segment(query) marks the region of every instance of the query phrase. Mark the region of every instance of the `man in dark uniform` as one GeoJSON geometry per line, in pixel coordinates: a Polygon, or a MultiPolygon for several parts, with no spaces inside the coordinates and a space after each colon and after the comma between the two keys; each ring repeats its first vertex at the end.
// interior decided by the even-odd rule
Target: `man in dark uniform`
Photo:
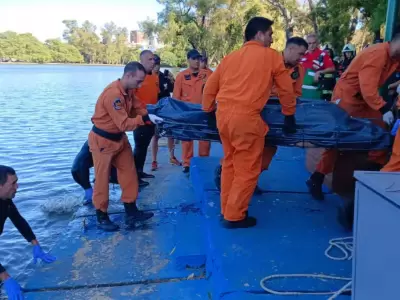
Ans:
{"type": "MultiPolygon", "coordinates": [[[[34,264],[39,259],[46,263],[50,263],[55,262],[56,258],[44,252],[38,242],[31,228],[25,219],[20,214],[12,200],[16,195],[18,187],[18,179],[15,170],[9,166],[0,165],[0,235],[2,234],[5,222],[9,218],[24,238],[33,245],[33,254],[34,264]]],[[[14,300],[23,300],[23,294],[20,286],[8,273],[4,267],[0,263],[0,280],[3,284],[9,299],[14,300]]]]}

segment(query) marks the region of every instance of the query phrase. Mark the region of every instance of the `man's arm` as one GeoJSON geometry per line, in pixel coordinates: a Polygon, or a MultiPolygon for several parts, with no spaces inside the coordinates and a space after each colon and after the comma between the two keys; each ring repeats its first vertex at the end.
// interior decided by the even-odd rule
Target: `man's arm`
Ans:
{"type": "Polygon", "coordinates": [[[177,76],[174,84],[173,95],[172,97],[177,100],[181,100],[182,88],[182,77],[183,77],[181,73],[180,72],[177,76]]]}
{"type": "Polygon", "coordinates": [[[379,111],[383,114],[390,110],[390,103],[386,103],[383,99],[379,94],[379,81],[383,69],[385,64],[385,55],[371,55],[366,58],[361,69],[359,71],[359,83],[362,97],[367,104],[373,109],[379,111]]]}
{"type": "Polygon", "coordinates": [[[28,223],[20,214],[14,203],[11,200],[11,204],[9,206],[9,211],[8,216],[14,225],[25,239],[33,245],[38,245],[38,243],[34,234],[29,224],[28,223]]]}
{"type": "Polygon", "coordinates": [[[282,109],[282,113],[286,116],[294,116],[296,109],[296,96],[293,89],[292,80],[287,69],[286,68],[282,59],[277,53],[268,52],[266,55],[275,55],[278,57],[271,58],[270,61],[275,62],[272,73],[273,77],[272,79],[276,85],[278,94],[282,109]]]}
{"type": "Polygon", "coordinates": [[[319,71],[315,72],[314,79],[315,82],[319,82],[319,78],[321,74],[327,74],[334,73],[336,70],[335,66],[332,60],[329,55],[326,54],[323,58],[323,65],[324,69],[319,71]]]}
{"type": "Polygon", "coordinates": [[[336,71],[335,66],[332,59],[329,55],[326,54],[323,59],[324,69],[319,73],[325,74],[332,73],[336,71]]]}
{"type": "Polygon", "coordinates": [[[220,79],[223,66],[223,60],[221,63],[216,69],[210,76],[207,81],[204,87],[203,94],[202,103],[202,107],[203,111],[210,112],[215,110],[216,108],[216,97],[219,91],[220,87],[220,79]]]}
{"type": "Polygon", "coordinates": [[[133,102],[132,108],[129,114],[130,118],[132,116],[134,117],[138,115],[143,116],[149,115],[148,114],[147,107],[145,103],[142,101],[136,96],[135,95],[135,90],[132,90],[128,92],[133,102]]]}
{"type": "Polygon", "coordinates": [[[103,104],[106,110],[111,117],[113,121],[120,131],[122,132],[135,130],[138,126],[145,125],[145,122],[151,122],[147,114],[143,116],[138,114],[135,118],[130,118],[127,111],[125,110],[123,101],[126,101],[114,92],[109,92],[111,93],[103,95],[105,96],[103,104]]]}

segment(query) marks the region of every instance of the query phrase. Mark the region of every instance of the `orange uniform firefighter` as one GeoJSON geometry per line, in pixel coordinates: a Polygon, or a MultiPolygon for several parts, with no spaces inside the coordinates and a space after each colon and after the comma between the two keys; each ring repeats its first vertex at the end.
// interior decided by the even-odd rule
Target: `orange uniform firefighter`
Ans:
{"type": "Polygon", "coordinates": [[[233,52],[225,57],[206,83],[203,99],[203,110],[209,112],[215,110],[218,101],[218,108],[216,112],[217,124],[224,152],[221,180],[221,212],[224,218],[223,226],[227,228],[244,228],[256,226],[256,219],[247,215],[248,206],[255,188],[261,171],[262,157],[268,127],[261,117],[261,112],[269,98],[273,83],[277,86],[283,113],[285,117],[285,133],[295,132],[295,120],[296,98],[293,92],[292,81],[279,53],[269,48],[272,42],[272,21],[262,17],[255,17],[250,20],[245,29],[245,36],[246,42],[241,49],[233,52]]]}
{"type": "MultiPolygon", "coordinates": [[[[394,119],[393,113],[390,111],[392,104],[385,101],[379,94],[378,90],[395,71],[399,69],[400,65],[400,35],[398,32],[389,44],[388,42],[377,44],[369,47],[356,56],[350,65],[342,75],[336,86],[331,100],[345,110],[350,116],[361,118],[375,119],[375,121],[380,127],[385,127],[385,123],[391,125],[394,119]]],[[[315,171],[307,182],[309,190],[313,197],[318,200],[323,200],[322,186],[325,175],[333,172],[337,155],[337,150],[332,149],[324,151],[315,171]]],[[[384,165],[387,160],[387,155],[386,151],[369,151],[369,160],[379,165],[384,165]]]]}
{"type": "Polygon", "coordinates": [[[392,135],[395,135],[395,140],[393,145],[392,152],[389,162],[380,170],[383,172],[400,172],[400,124],[400,120],[397,120],[395,125],[392,130],[392,135]]]}
{"type": "MultiPolygon", "coordinates": [[[[297,98],[302,95],[302,85],[305,74],[305,70],[299,62],[306,52],[308,47],[307,42],[303,38],[297,37],[293,37],[288,39],[283,53],[283,57],[284,63],[286,67],[289,72],[292,82],[293,90],[297,98]]],[[[261,172],[268,170],[270,164],[277,150],[277,147],[265,145],[262,156],[262,163],[261,172]]],[[[223,159],[222,158],[220,164],[215,171],[215,176],[214,180],[218,189],[220,190],[220,185],[221,167],[223,159]]],[[[279,97],[277,87],[273,85],[271,93],[271,97],[279,97]]],[[[259,194],[263,192],[257,185],[255,189],[255,194],[259,194]]]]}
{"type": "MultiPolygon", "coordinates": [[[[149,50],[143,50],[140,55],[140,62],[145,69],[146,73],[145,79],[139,88],[135,92],[135,96],[144,104],[156,104],[158,100],[158,95],[160,91],[159,84],[159,79],[158,75],[152,72],[155,65],[154,54],[149,50]]],[[[134,157],[138,175],[139,185],[143,187],[150,184],[142,179],[154,178],[156,176],[144,172],[144,167],[148,148],[155,133],[156,126],[153,124],[148,126],[141,126],[134,130],[133,135],[135,143],[134,148],[134,157]]]]}
{"type": "MultiPolygon", "coordinates": [[[[177,75],[174,87],[173,96],[175,99],[197,104],[201,104],[204,86],[210,74],[206,69],[200,69],[200,60],[202,56],[200,54],[197,50],[193,49],[187,53],[189,68],[181,72],[177,75]]],[[[182,141],[182,155],[183,173],[189,173],[190,160],[193,156],[193,141],[182,141]]],[[[211,144],[207,141],[199,141],[199,156],[209,156],[211,144]]]]}
{"type": "Polygon", "coordinates": [[[88,138],[90,150],[92,153],[96,180],[93,193],[93,201],[96,211],[98,227],[106,231],[113,231],[118,229],[117,225],[111,222],[107,213],[109,198],[109,179],[111,166],[116,166],[118,179],[122,192],[121,199],[124,203],[126,215],[126,224],[131,225],[138,221],[143,221],[152,217],[154,213],[148,213],[138,210],[136,203],[138,192],[138,180],[132,150],[125,132],[134,130],[139,126],[148,126],[164,120],[154,115],[149,115],[144,105],[133,95],[133,89],[138,88],[145,78],[145,69],[139,62],[131,62],[125,66],[123,76],[106,87],[99,97],[95,107],[95,111],[92,119],[93,127],[88,138]]]}

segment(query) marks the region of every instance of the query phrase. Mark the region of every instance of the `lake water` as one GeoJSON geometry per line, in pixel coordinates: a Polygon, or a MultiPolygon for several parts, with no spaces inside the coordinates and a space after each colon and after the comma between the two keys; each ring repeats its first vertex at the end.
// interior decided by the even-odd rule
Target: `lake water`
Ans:
{"type": "MultiPolygon", "coordinates": [[[[14,200],[21,213],[27,220],[44,248],[52,247],[81,203],[83,194],[81,188],[73,181],[70,171],[74,159],[87,137],[92,125],[90,120],[97,98],[107,84],[121,76],[124,67],[104,66],[35,65],[0,65],[0,164],[9,165],[16,169],[20,184],[19,190],[14,200]]],[[[3,234],[0,238],[0,260],[14,278],[24,283],[30,271],[29,265],[32,258],[32,248],[21,236],[8,220],[3,234]]],[[[132,142],[132,134],[128,134],[129,138],[132,142]]]]}

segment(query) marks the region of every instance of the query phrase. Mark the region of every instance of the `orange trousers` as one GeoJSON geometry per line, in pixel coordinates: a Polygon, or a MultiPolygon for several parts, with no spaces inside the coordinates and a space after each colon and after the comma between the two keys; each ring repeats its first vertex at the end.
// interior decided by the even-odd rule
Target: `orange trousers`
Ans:
{"type": "MultiPolygon", "coordinates": [[[[343,99],[339,102],[338,106],[345,110],[349,115],[353,117],[362,118],[373,119],[373,123],[383,128],[386,128],[386,126],[382,119],[381,113],[372,109],[365,103],[366,105],[360,104],[360,100],[354,99],[348,97],[343,99]]],[[[335,149],[328,149],[323,152],[320,160],[316,167],[315,171],[327,175],[334,171],[335,163],[339,152],[335,149]]],[[[387,162],[387,151],[383,150],[374,150],[368,152],[369,160],[383,165],[387,162]]],[[[339,96],[342,93],[338,92],[339,96]]],[[[334,98],[337,99],[338,97],[334,98]]]]}
{"type": "MultiPolygon", "coordinates": [[[[185,167],[189,167],[190,165],[190,160],[194,155],[194,142],[192,141],[182,141],[182,158],[183,166],[185,167]]],[[[211,143],[207,141],[199,141],[199,147],[198,151],[200,157],[205,157],[210,155],[211,143]]]]}
{"type": "MultiPolygon", "coordinates": [[[[277,151],[277,147],[275,146],[265,146],[262,155],[262,163],[261,172],[268,170],[270,164],[277,151]]],[[[221,166],[223,163],[223,158],[221,158],[220,163],[221,166]]]]}
{"type": "Polygon", "coordinates": [[[108,140],[98,135],[91,131],[88,140],[93,159],[95,176],[96,180],[94,186],[92,199],[95,208],[104,212],[107,212],[109,201],[109,178],[112,165],[115,167],[117,171],[118,181],[122,191],[121,200],[126,203],[131,203],[136,201],[138,194],[138,179],[131,146],[126,135],[121,141],[117,142],[108,140]]]}
{"type": "Polygon", "coordinates": [[[395,140],[393,145],[392,154],[389,161],[381,170],[383,172],[400,172],[400,127],[399,127],[396,133],[396,135],[395,140]]]}
{"type": "Polygon", "coordinates": [[[254,116],[248,115],[235,115],[217,111],[217,123],[224,153],[224,157],[222,165],[221,182],[221,212],[226,220],[231,221],[236,221],[243,220],[256,186],[258,178],[261,172],[262,164],[262,159],[265,143],[265,136],[268,131],[268,127],[259,115],[254,116]]]}

